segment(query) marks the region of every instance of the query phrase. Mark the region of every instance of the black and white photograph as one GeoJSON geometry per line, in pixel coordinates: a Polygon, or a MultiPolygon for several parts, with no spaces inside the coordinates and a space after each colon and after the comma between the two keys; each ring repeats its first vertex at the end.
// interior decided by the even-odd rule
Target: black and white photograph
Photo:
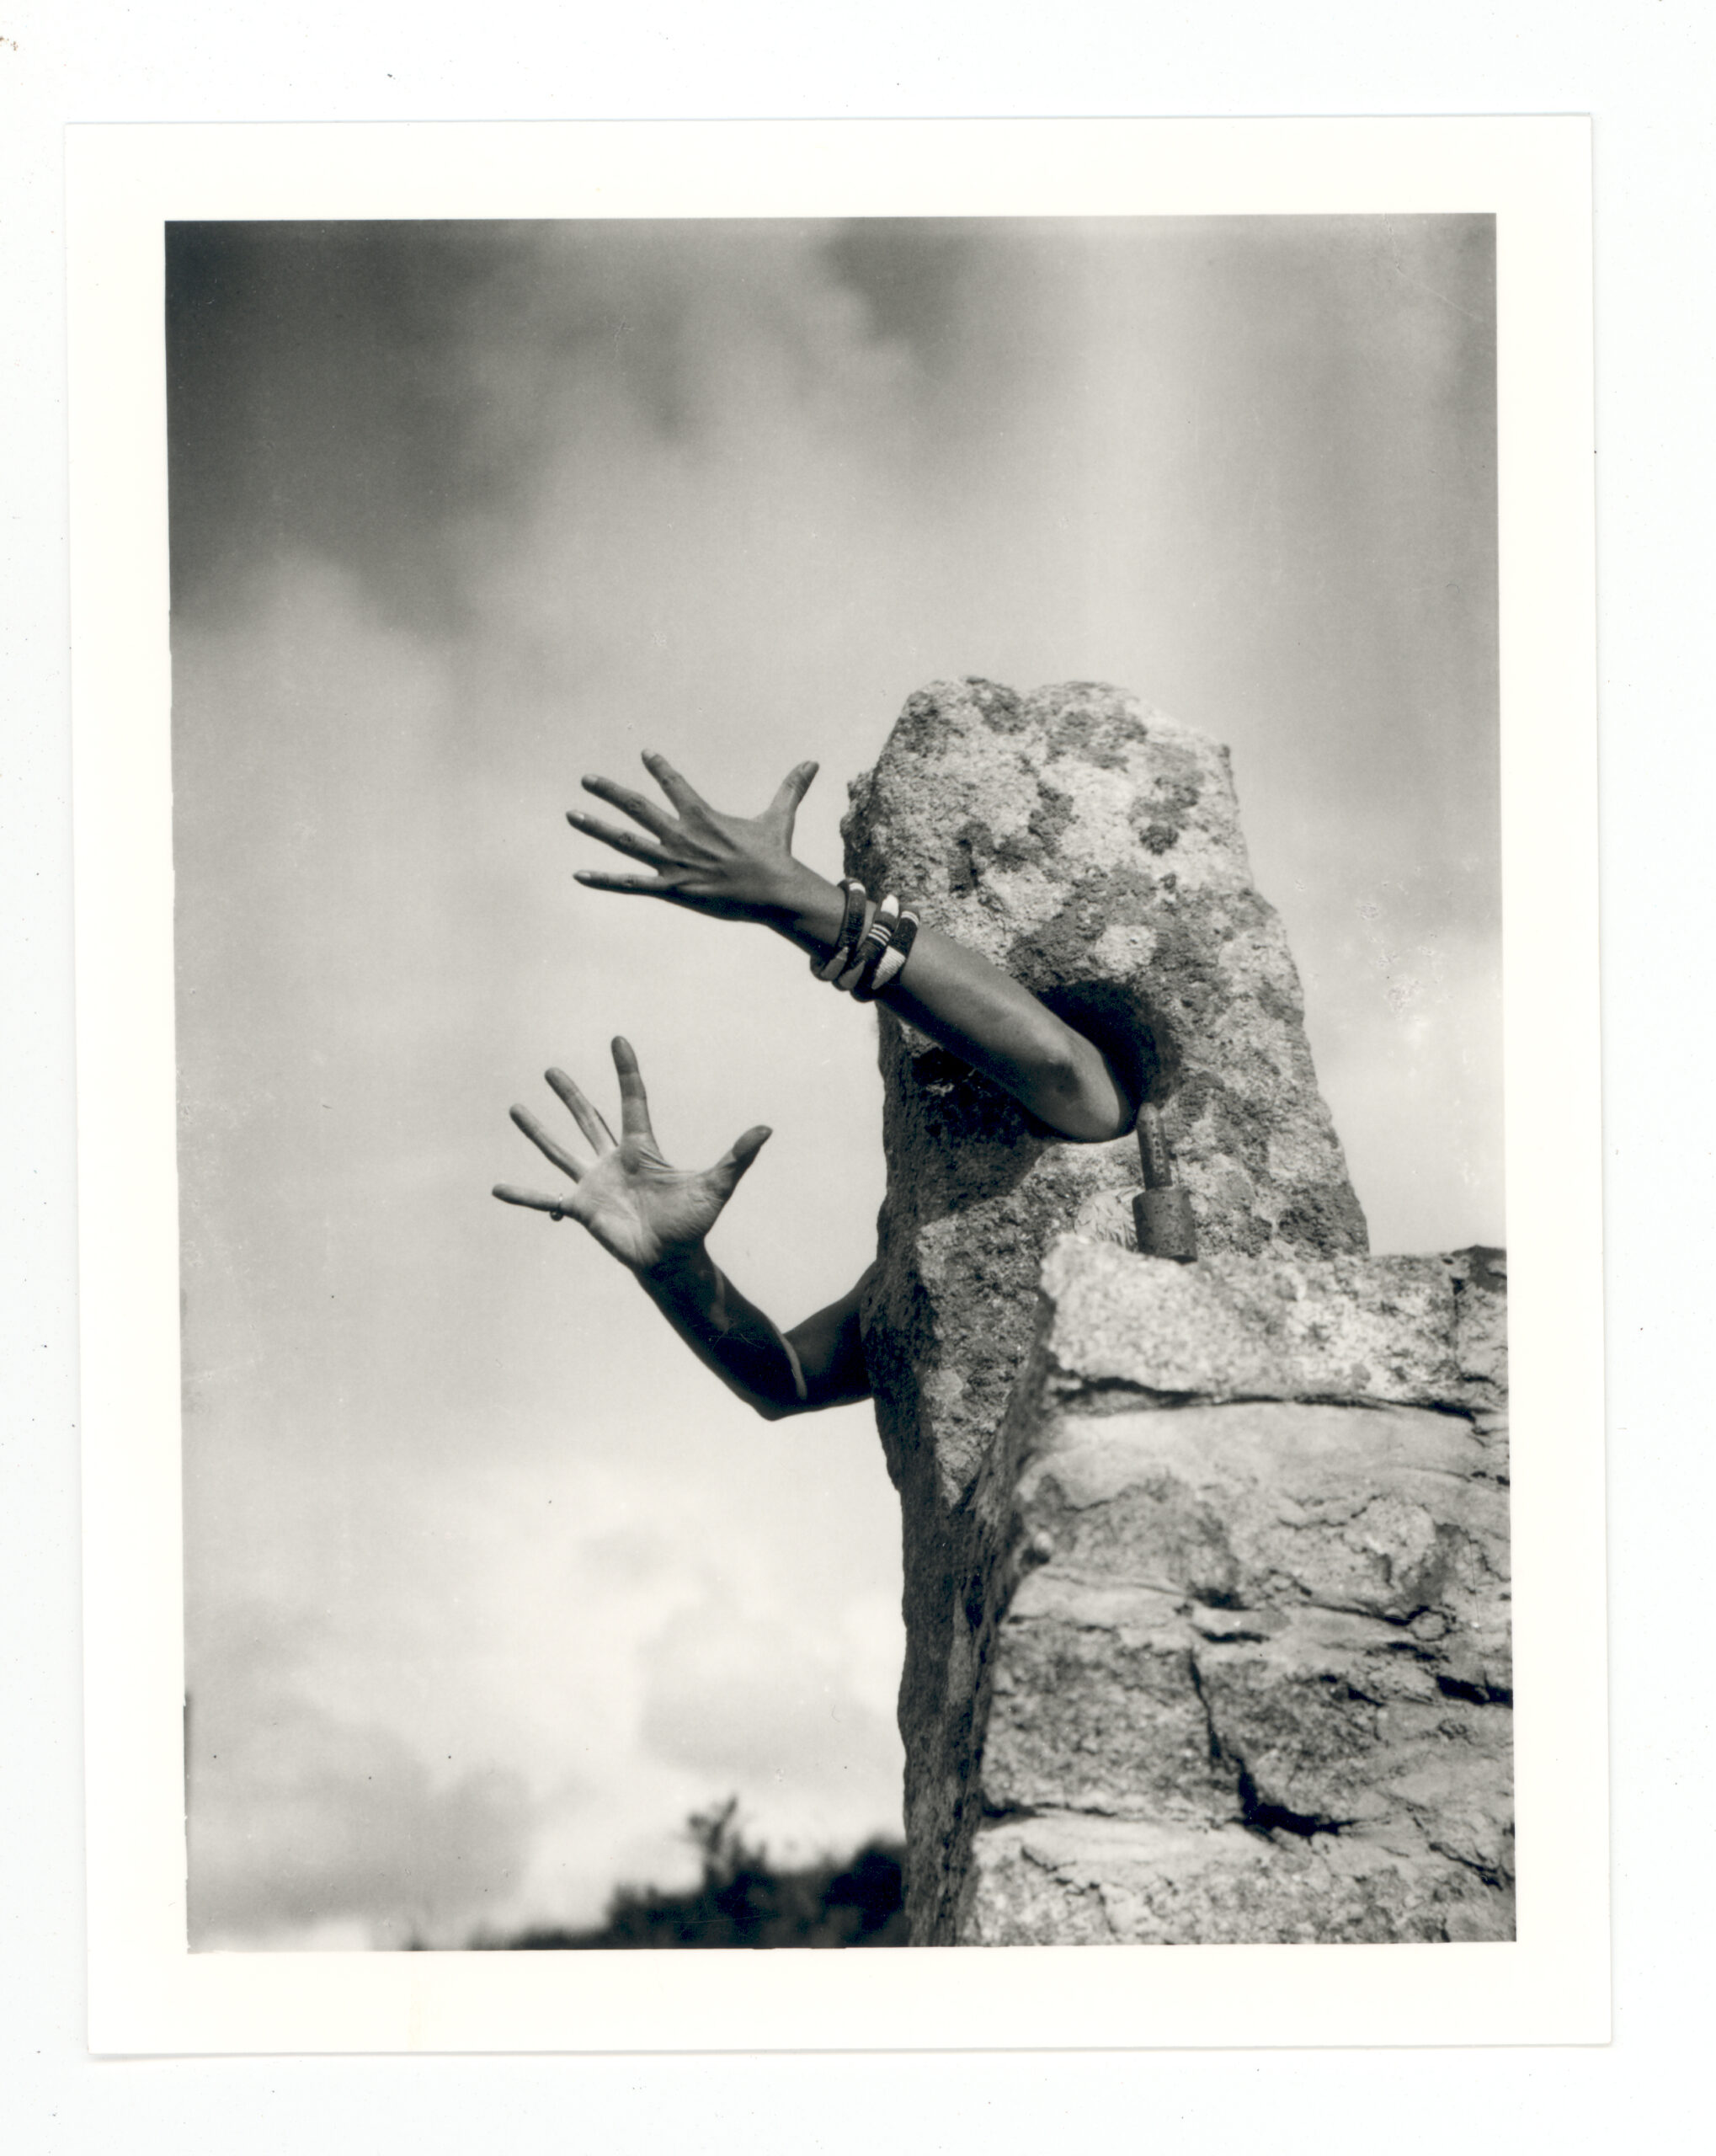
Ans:
{"type": "Polygon", "coordinates": [[[184,1366],[189,1922],[195,1947],[1276,1942],[1507,1938],[1512,1922],[1500,973],[1494,219],[1458,216],[170,225],[165,232],[184,1366]]]}
{"type": "Polygon", "coordinates": [[[35,2151],[694,2149],[709,2156],[1265,2144],[1271,2156],[1695,2147],[1705,2041],[1708,1331],[1713,515],[1711,19],[1687,0],[1180,8],[327,6],[19,0],[0,19],[4,1109],[4,2105],[9,2142],[35,2151]]]}
{"type": "MultiPolygon", "coordinates": [[[[1427,1982],[1475,2015],[1523,1927],[1516,1878],[1543,1886],[1591,1845],[1527,1804],[1516,1859],[1515,1654],[1544,1669],[1542,1588],[1516,1608],[1515,1576],[1577,1566],[1580,1481],[1546,1501],[1547,1123],[1521,1150],[1517,1061],[1573,1008],[1552,968],[1521,963],[1552,871],[1521,902],[1519,623],[1565,606],[1505,579],[1504,220],[1493,207],[1299,207],[1259,186],[1244,210],[570,216],[168,214],[137,277],[158,323],[177,1332],[171,1483],[150,1489],[182,1654],[173,1800],[185,1982],[206,2003],[296,1965],[334,1985],[592,1985],[645,2013],[650,1986],[704,1985],[625,1951],[884,1948],[804,2000],[893,1994],[1056,1948],[1298,1952],[1353,2015],[1427,1982]],[[1510,1345],[1527,1356],[1523,1486],[1510,1449],[1510,1345]],[[1408,1990],[1365,1980],[1345,1950],[1389,1948],[1408,1990]]],[[[141,1889],[110,1832],[92,1850],[97,1903],[141,1889]]]]}

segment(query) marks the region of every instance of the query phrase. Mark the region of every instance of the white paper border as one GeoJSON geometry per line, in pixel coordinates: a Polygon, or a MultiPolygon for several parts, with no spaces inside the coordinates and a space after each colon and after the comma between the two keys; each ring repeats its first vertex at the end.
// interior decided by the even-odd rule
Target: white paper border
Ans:
{"type": "Polygon", "coordinates": [[[1584,120],[616,122],[397,125],[92,126],[67,131],[90,2046],[99,2053],[764,2050],[1604,2042],[1608,2032],[1590,148],[1584,120]],[[183,1685],[162,223],[170,219],[1492,213],[1497,216],[1507,1166],[1514,1396],[1515,1646],[1520,1850],[1519,1939],[1511,1945],[939,1950],[931,1953],[189,1954],[185,1948],[181,1706],[183,1685]]]}

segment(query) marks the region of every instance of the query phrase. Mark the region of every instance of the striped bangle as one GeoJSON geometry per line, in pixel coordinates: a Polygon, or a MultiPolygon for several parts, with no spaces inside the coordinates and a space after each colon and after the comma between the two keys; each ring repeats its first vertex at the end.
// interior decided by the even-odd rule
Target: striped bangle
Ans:
{"type": "Polygon", "coordinates": [[[886,895],[853,953],[853,963],[839,978],[836,985],[842,992],[855,993],[868,979],[891,942],[899,911],[898,896],[891,893],[886,895]]]}
{"type": "Polygon", "coordinates": [[[811,961],[812,970],[819,980],[834,982],[850,964],[855,953],[853,949],[864,927],[867,902],[863,885],[855,879],[844,878],[840,887],[845,895],[843,915],[834,949],[826,962],[811,961]]]}
{"type": "Polygon", "coordinates": [[[866,987],[854,990],[855,1001],[871,1001],[894,984],[903,969],[919,926],[919,919],[914,913],[903,911],[887,948],[884,952],[866,987]]]}

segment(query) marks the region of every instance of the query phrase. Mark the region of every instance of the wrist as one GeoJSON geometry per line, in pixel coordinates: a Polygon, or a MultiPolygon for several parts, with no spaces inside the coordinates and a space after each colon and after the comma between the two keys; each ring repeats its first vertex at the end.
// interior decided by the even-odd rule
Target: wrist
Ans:
{"type": "Polygon", "coordinates": [[[701,1237],[695,1241],[667,1246],[651,1258],[636,1264],[632,1269],[647,1290],[672,1294],[706,1283],[715,1268],[701,1237]]]}
{"type": "Polygon", "coordinates": [[[779,904],[771,922],[781,934],[804,945],[814,943],[831,947],[839,933],[845,905],[842,888],[795,860],[781,885],[779,904]]]}

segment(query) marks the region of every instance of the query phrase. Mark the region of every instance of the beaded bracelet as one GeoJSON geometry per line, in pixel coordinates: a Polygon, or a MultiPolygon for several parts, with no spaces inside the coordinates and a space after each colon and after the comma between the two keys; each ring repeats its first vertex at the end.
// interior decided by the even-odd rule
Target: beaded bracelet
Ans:
{"type": "Polygon", "coordinates": [[[870,1002],[892,985],[903,971],[919,926],[919,917],[910,911],[903,912],[888,945],[866,984],[862,984],[853,990],[854,1001],[870,1002]]]}
{"type": "Polygon", "coordinates": [[[835,983],[842,992],[853,993],[867,982],[892,941],[899,911],[899,899],[892,892],[885,896],[853,954],[854,962],[835,983]]]}
{"type": "Polygon", "coordinates": [[[833,982],[851,965],[855,944],[863,930],[868,905],[863,885],[855,878],[844,878],[840,887],[845,895],[843,915],[832,953],[826,962],[811,961],[812,970],[820,981],[833,982]]]}

